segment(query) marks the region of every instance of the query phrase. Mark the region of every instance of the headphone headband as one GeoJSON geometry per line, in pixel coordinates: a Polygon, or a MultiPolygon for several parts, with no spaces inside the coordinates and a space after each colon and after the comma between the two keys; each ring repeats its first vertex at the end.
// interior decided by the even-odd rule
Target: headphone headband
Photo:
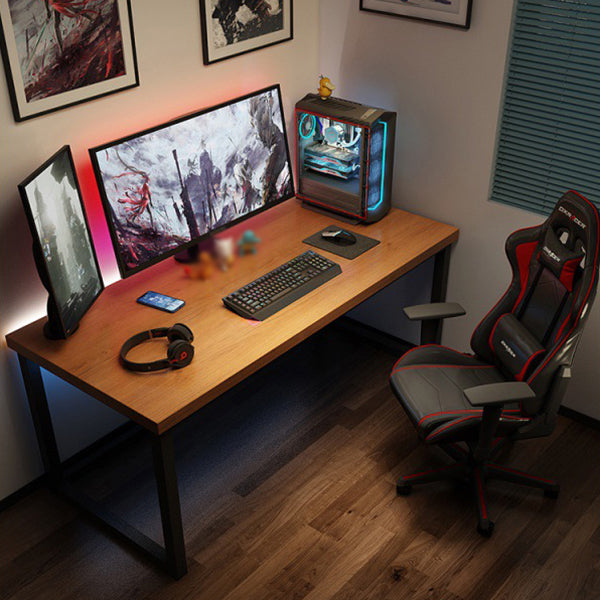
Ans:
{"type": "Polygon", "coordinates": [[[170,327],[160,327],[137,333],[124,342],[120,351],[120,360],[123,367],[129,370],[137,372],[148,372],[172,368],[182,368],[190,364],[194,354],[193,339],[193,334],[189,328],[183,324],[178,323],[170,327]],[[127,354],[135,347],[151,339],[165,337],[169,339],[166,358],[150,362],[136,362],[128,359],[127,354]]]}

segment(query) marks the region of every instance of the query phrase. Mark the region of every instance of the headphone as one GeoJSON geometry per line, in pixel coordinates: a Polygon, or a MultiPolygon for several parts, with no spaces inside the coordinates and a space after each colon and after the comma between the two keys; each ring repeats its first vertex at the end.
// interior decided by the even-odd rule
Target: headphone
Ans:
{"type": "Polygon", "coordinates": [[[156,328],[136,334],[127,340],[122,346],[120,352],[120,360],[123,367],[131,371],[148,372],[171,368],[175,369],[182,368],[190,364],[194,355],[194,348],[191,343],[194,338],[192,331],[185,325],[180,322],[170,327],[156,328]],[[150,362],[135,362],[127,359],[126,357],[130,350],[148,340],[165,336],[169,342],[166,358],[150,362]]]}

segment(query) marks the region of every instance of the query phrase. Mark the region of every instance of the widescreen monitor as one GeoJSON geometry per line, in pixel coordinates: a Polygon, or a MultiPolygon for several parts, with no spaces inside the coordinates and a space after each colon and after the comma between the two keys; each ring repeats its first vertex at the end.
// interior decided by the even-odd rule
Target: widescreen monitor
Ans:
{"type": "Polygon", "coordinates": [[[92,241],[69,146],[65,146],[18,186],[33,238],[34,257],[41,280],[49,293],[48,308],[48,322],[44,330],[47,336],[53,338],[65,338],[76,329],[80,320],[103,289],[103,283],[92,241]]]}
{"type": "Polygon", "coordinates": [[[288,144],[279,86],[276,85],[89,150],[91,155],[121,275],[126,277],[195,244],[203,238],[294,196],[294,191],[288,144]]]}

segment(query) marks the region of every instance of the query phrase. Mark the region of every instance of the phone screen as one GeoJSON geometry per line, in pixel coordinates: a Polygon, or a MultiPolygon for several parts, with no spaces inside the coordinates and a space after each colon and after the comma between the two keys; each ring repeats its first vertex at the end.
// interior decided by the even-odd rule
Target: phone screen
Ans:
{"type": "Polygon", "coordinates": [[[174,298],[154,291],[149,291],[137,299],[137,302],[149,306],[168,312],[173,313],[180,309],[185,303],[183,300],[174,298]]]}

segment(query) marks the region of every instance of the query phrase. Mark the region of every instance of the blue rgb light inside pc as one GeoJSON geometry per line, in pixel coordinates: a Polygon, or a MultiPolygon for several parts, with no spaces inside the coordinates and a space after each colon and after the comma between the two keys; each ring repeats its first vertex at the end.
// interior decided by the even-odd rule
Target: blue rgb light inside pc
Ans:
{"type": "Polygon", "coordinates": [[[357,184],[360,168],[360,147],[362,139],[362,129],[349,124],[340,123],[328,118],[307,113],[303,113],[299,121],[299,137],[307,142],[303,145],[304,157],[303,166],[304,170],[325,174],[346,181],[354,180],[357,184]]]}

